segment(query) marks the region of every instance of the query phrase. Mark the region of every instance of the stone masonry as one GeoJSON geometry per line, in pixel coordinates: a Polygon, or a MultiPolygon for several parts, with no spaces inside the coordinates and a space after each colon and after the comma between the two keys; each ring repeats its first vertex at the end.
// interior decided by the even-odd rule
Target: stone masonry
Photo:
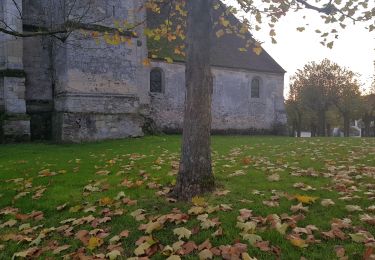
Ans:
{"type": "MultiPolygon", "coordinates": [[[[286,120],[286,116],[284,108],[283,87],[284,75],[279,73],[273,73],[249,71],[236,69],[213,67],[214,84],[214,88],[212,104],[212,129],[214,133],[264,134],[274,133],[276,127],[285,124],[286,120]],[[250,91],[250,85],[254,77],[260,79],[260,98],[251,98],[250,91]]],[[[170,64],[163,62],[153,62],[152,67],[161,68],[164,74],[164,84],[162,93],[153,93],[151,101],[151,114],[157,126],[162,130],[166,132],[181,132],[182,128],[185,92],[185,65],[181,63],[170,64]]]]}
{"type": "MultiPolygon", "coordinates": [[[[184,87],[185,78],[184,73],[185,67],[183,62],[168,63],[154,60],[150,67],[144,67],[143,62],[149,55],[147,40],[143,35],[143,27],[139,26],[133,36],[127,36],[127,43],[109,44],[92,36],[97,33],[110,32],[116,21],[126,21],[136,23],[145,19],[146,12],[137,12],[142,1],[136,0],[119,1],[115,0],[97,1],[80,22],[82,29],[74,31],[64,42],[49,36],[26,38],[22,39],[0,33],[0,140],[11,141],[11,140],[46,139],[62,142],[76,142],[142,136],[144,125],[151,121],[155,127],[165,132],[181,132],[185,94],[184,87]],[[163,75],[162,81],[163,89],[161,93],[150,93],[150,71],[154,68],[159,68],[163,75]],[[88,29],[86,24],[95,24],[97,29],[88,29]]],[[[213,122],[213,133],[275,133],[276,128],[286,123],[283,93],[284,71],[253,70],[248,68],[214,65],[213,122]],[[260,98],[251,98],[250,92],[251,82],[256,77],[260,82],[260,98]]],[[[30,31],[41,30],[52,24],[56,27],[67,21],[76,21],[81,16],[87,1],[48,0],[1,0],[0,5],[0,18],[17,31],[30,31]],[[68,16],[57,7],[61,1],[68,6],[73,2],[78,4],[68,16]],[[23,9],[23,20],[17,13],[15,2],[23,9]]],[[[274,61],[266,57],[265,63],[274,61]]]]}
{"type": "MultiPolygon", "coordinates": [[[[0,34],[0,112],[0,138],[6,140],[13,140],[22,141],[29,140],[30,136],[30,122],[29,117],[26,113],[25,86],[25,75],[23,69],[23,40],[15,37],[3,34],[0,34]]],[[[13,3],[15,2],[22,6],[22,0],[3,0],[0,4],[0,19],[6,22],[11,29],[22,32],[22,21],[15,18],[12,14],[18,11],[13,3]]]]}

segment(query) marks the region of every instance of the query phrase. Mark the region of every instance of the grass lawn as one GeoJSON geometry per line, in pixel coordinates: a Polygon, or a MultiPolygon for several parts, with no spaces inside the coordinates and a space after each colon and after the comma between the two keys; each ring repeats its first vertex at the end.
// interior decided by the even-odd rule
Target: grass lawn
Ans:
{"type": "Polygon", "coordinates": [[[330,138],[302,139],[270,137],[228,137],[216,136],[212,137],[214,170],[218,188],[217,193],[201,198],[196,198],[190,203],[177,203],[169,200],[165,195],[174,182],[179,159],[180,136],[160,136],[77,145],[29,144],[0,145],[0,259],[9,259],[13,257],[33,257],[43,259],[57,259],[63,256],[67,259],[124,259],[137,256],[158,259],[191,259],[206,258],[246,259],[250,256],[259,259],[346,259],[361,259],[372,254],[375,243],[375,139],[356,139],[330,138]]]}

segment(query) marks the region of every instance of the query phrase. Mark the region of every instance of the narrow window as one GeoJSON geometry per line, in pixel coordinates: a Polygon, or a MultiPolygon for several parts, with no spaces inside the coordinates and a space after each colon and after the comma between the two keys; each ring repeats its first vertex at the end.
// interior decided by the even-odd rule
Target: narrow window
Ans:
{"type": "Polygon", "coordinates": [[[253,79],[251,85],[251,98],[259,98],[260,96],[260,83],[259,79],[253,79]]]}
{"type": "Polygon", "coordinates": [[[153,68],[150,73],[150,92],[157,93],[162,93],[163,79],[162,74],[162,70],[158,68],[153,68]]]}

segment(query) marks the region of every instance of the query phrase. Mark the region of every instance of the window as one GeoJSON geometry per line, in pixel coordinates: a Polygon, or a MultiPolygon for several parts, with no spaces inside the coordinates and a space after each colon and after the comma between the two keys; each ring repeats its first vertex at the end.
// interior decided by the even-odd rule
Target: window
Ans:
{"type": "Polygon", "coordinates": [[[251,85],[251,98],[260,98],[260,80],[258,79],[253,79],[251,85]]]}
{"type": "Polygon", "coordinates": [[[153,68],[150,73],[150,92],[157,93],[162,93],[163,89],[163,74],[161,69],[157,68],[153,68]]]}

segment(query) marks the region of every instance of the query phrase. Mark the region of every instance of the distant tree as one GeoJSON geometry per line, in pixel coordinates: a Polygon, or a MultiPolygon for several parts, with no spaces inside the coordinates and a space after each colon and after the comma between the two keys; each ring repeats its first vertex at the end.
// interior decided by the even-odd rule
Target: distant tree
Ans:
{"type": "Polygon", "coordinates": [[[363,135],[364,137],[375,136],[375,93],[364,96],[361,98],[362,102],[362,120],[364,124],[364,130],[363,135]],[[371,129],[371,124],[373,124],[373,129],[371,129]]]}
{"type": "Polygon", "coordinates": [[[344,124],[344,135],[349,137],[350,122],[359,111],[360,101],[360,86],[355,73],[345,68],[341,67],[337,64],[326,59],[319,63],[312,62],[306,65],[293,76],[291,85],[289,98],[287,103],[289,108],[289,114],[292,118],[297,128],[301,129],[302,122],[302,118],[307,118],[311,129],[312,135],[325,136],[330,135],[333,124],[337,123],[337,112],[343,120],[344,124]]]}
{"type": "Polygon", "coordinates": [[[301,133],[303,126],[303,118],[307,113],[306,108],[303,103],[301,89],[302,91],[303,86],[300,81],[296,78],[293,78],[291,83],[290,86],[289,96],[287,100],[286,101],[286,109],[288,117],[288,122],[292,127],[291,132],[292,130],[293,136],[297,133],[297,137],[301,137],[301,133]]]}
{"type": "MultiPolygon", "coordinates": [[[[338,70],[338,65],[326,59],[319,63],[311,62],[305,65],[303,69],[299,70],[292,79],[293,81],[292,85],[298,85],[298,92],[300,102],[303,107],[316,114],[317,121],[316,124],[311,122],[312,129],[316,127],[317,136],[326,136],[326,114],[330,107],[330,106],[334,105],[337,98],[337,86],[335,83],[335,75],[334,71],[338,70]]],[[[311,131],[314,132],[315,128],[311,131]]]]}
{"type": "Polygon", "coordinates": [[[337,67],[336,66],[336,70],[332,71],[334,73],[336,88],[336,98],[334,98],[334,104],[337,108],[343,118],[343,122],[344,136],[349,138],[350,132],[350,124],[351,120],[356,118],[359,114],[361,104],[361,100],[360,85],[356,77],[355,73],[345,68],[337,67]]]}

